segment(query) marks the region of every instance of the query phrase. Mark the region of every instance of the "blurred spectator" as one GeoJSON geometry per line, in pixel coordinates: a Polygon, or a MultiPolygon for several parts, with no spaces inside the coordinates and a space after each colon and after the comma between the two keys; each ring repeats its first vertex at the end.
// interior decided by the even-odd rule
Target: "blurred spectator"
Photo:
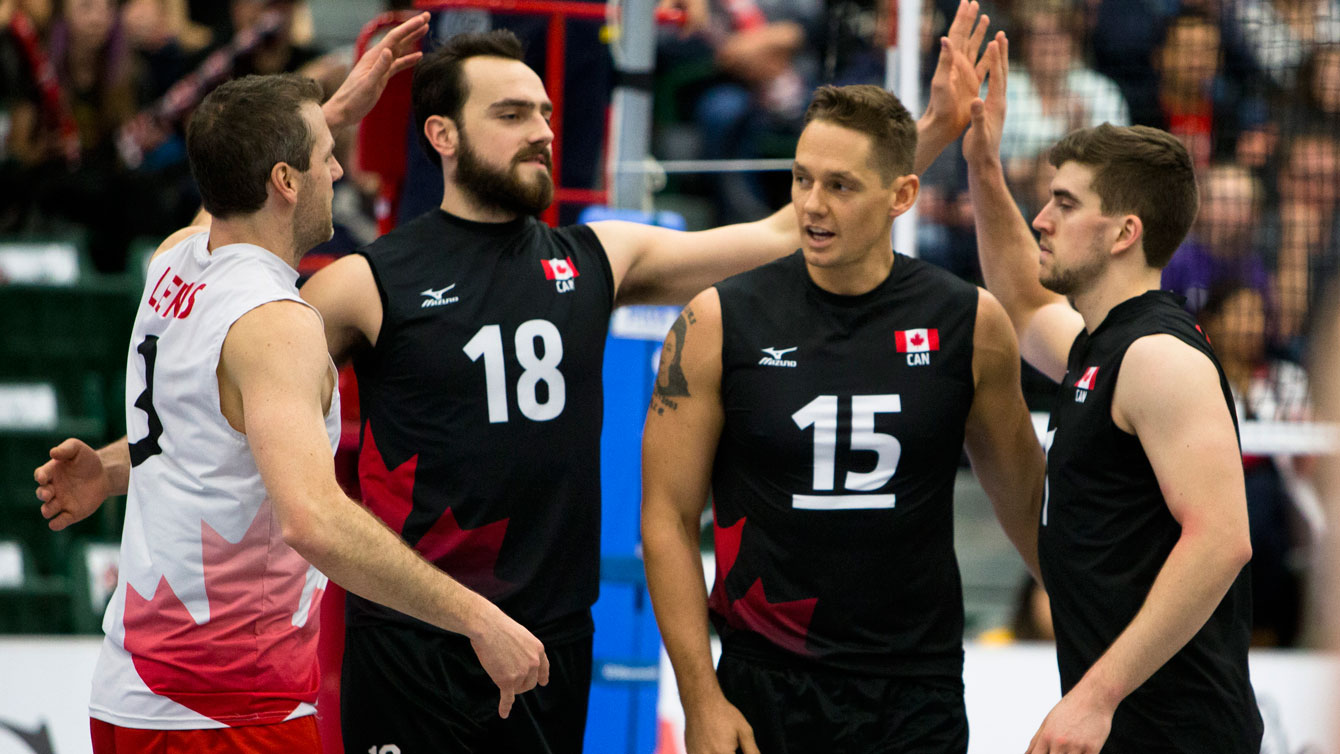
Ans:
{"type": "Polygon", "coordinates": [[[1340,0],[1232,0],[1228,13],[1254,62],[1279,89],[1289,89],[1294,83],[1299,65],[1318,46],[1340,43],[1340,0]]]}
{"type": "Polygon", "coordinates": [[[278,13],[281,21],[275,33],[266,36],[261,43],[237,59],[234,64],[233,77],[240,77],[251,74],[264,74],[296,72],[315,79],[322,84],[328,96],[334,91],[347,73],[348,67],[334,58],[324,57],[324,51],[311,44],[310,17],[307,3],[294,0],[230,0],[229,6],[234,36],[256,29],[270,13],[278,13]]]}
{"type": "Polygon", "coordinates": [[[77,161],[98,163],[113,150],[112,134],[135,111],[137,80],[129,50],[119,28],[114,0],[67,0],[59,3],[49,36],[47,56],[56,76],[62,99],[73,114],[78,130],[79,154],[70,156],[58,130],[45,123],[36,103],[20,103],[13,112],[8,148],[10,153],[26,166],[73,157],[77,161]]]}
{"type": "Polygon", "coordinates": [[[143,199],[143,187],[129,180],[117,155],[116,134],[135,112],[142,94],[140,72],[120,25],[116,0],[64,0],[55,4],[46,53],[55,80],[39,83],[43,96],[40,102],[18,102],[13,110],[6,152],[18,162],[30,207],[38,213],[14,219],[26,229],[45,230],[47,218],[76,223],[89,229],[89,251],[99,269],[118,269],[123,265],[126,245],[152,210],[143,199]]]}
{"type": "Polygon", "coordinates": [[[25,170],[12,146],[14,119],[36,119],[51,129],[64,132],[69,152],[74,154],[77,143],[73,118],[60,94],[60,89],[46,52],[46,39],[51,17],[49,0],[0,0],[0,232],[10,230],[22,222],[24,216],[25,170]]]}
{"type": "Polygon", "coordinates": [[[1340,126],[1340,44],[1329,44],[1315,49],[1304,62],[1298,74],[1298,85],[1295,99],[1298,109],[1298,119],[1305,127],[1313,129],[1324,128],[1335,129],[1340,126]]]}
{"type": "Polygon", "coordinates": [[[1158,120],[1156,57],[1155,52],[1167,23],[1179,10],[1180,0],[1150,0],[1134,3],[1129,0],[1089,0],[1088,5],[1086,36],[1096,71],[1110,78],[1119,86],[1128,105],[1133,123],[1150,124],[1158,120]]]}
{"type": "MultiPolygon", "coordinates": [[[[1253,555],[1251,563],[1255,644],[1292,647],[1298,639],[1303,589],[1298,551],[1312,542],[1315,534],[1305,527],[1311,516],[1301,516],[1299,507],[1316,508],[1316,493],[1307,477],[1313,459],[1302,457],[1244,455],[1244,470],[1253,555]]],[[[1210,292],[1199,319],[1216,352],[1232,390],[1239,421],[1302,421],[1310,418],[1307,377],[1300,365],[1266,356],[1266,305],[1261,290],[1227,281],[1210,292]]]]}
{"type": "Polygon", "coordinates": [[[1031,0],[1017,8],[1015,25],[1019,36],[1019,66],[1011,68],[1007,96],[1008,117],[1002,133],[1001,153],[1008,175],[1016,182],[1027,180],[1037,156],[1066,133],[1077,128],[1109,122],[1115,125],[1129,125],[1130,117],[1126,101],[1113,81],[1085,66],[1080,56],[1081,20],[1071,3],[1064,0],[1031,0]]]}
{"type": "MultiPolygon", "coordinates": [[[[668,3],[683,6],[695,36],[685,39],[663,35],[659,45],[662,63],[673,71],[698,68],[705,59],[713,60],[713,68],[701,69],[706,78],[692,85],[691,119],[701,137],[693,156],[711,160],[755,158],[788,154],[802,126],[803,109],[820,73],[816,42],[824,21],[824,5],[816,0],[722,0],[718,2],[668,3]]],[[[769,213],[774,203],[759,173],[731,172],[706,177],[717,211],[717,222],[752,221],[769,213]]]]}
{"type": "Polygon", "coordinates": [[[1231,158],[1235,153],[1240,132],[1256,132],[1265,130],[1266,109],[1263,101],[1243,91],[1244,86],[1221,75],[1222,51],[1220,28],[1213,19],[1201,12],[1185,11],[1171,20],[1154,55],[1154,64],[1158,74],[1158,118],[1148,123],[1169,131],[1183,141],[1198,169],[1204,169],[1213,158],[1231,158]]]}
{"type": "Polygon", "coordinates": [[[1334,276],[1340,256],[1340,155],[1340,144],[1335,133],[1317,130],[1299,134],[1282,142],[1277,181],[1279,200],[1278,213],[1272,219],[1274,236],[1279,238],[1278,255],[1274,262],[1279,319],[1279,337],[1292,357],[1302,360],[1310,308],[1317,302],[1320,288],[1334,276]]]}
{"type": "Polygon", "coordinates": [[[122,8],[122,22],[128,39],[132,47],[144,62],[145,85],[149,98],[156,98],[164,94],[170,86],[189,72],[198,56],[212,42],[212,35],[207,28],[192,22],[184,0],[127,0],[122,8]]]}
{"type": "Polygon", "coordinates": [[[1264,192],[1259,180],[1247,169],[1232,163],[1217,163],[1200,178],[1201,206],[1191,231],[1163,272],[1162,287],[1186,297],[1188,310],[1195,313],[1201,310],[1210,291],[1217,286],[1232,282],[1241,283],[1263,294],[1269,290],[1269,275],[1263,258],[1258,234],[1264,201],[1264,192]]]}

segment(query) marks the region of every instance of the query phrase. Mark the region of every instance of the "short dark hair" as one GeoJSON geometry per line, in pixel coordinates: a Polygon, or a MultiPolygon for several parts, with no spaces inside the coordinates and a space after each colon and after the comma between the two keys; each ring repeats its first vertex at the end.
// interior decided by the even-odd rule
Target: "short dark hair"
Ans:
{"type": "Polygon", "coordinates": [[[293,74],[251,75],[222,84],[207,96],[196,109],[188,125],[187,146],[190,167],[200,191],[204,208],[213,216],[222,219],[259,210],[266,202],[269,173],[275,164],[286,163],[300,171],[308,171],[315,138],[301,114],[302,107],[306,102],[321,103],[323,90],[314,80],[293,74]]]}
{"type": "Polygon", "coordinates": [[[823,85],[816,90],[805,115],[806,125],[818,119],[871,136],[873,166],[881,175],[886,186],[896,177],[912,173],[917,140],[916,123],[896,96],[881,87],[873,85],[853,85],[843,86],[823,85]]]}
{"type": "Polygon", "coordinates": [[[463,64],[469,58],[483,56],[505,58],[524,62],[524,49],[515,34],[509,30],[501,29],[482,33],[474,32],[455,35],[441,47],[425,56],[415,68],[412,80],[412,105],[418,141],[428,158],[435,164],[441,166],[440,157],[424,135],[424,124],[429,117],[439,115],[449,118],[459,126],[461,113],[470,92],[463,73],[463,64]]]}
{"type": "Polygon", "coordinates": [[[1105,123],[1099,126],[1079,129],[1063,137],[1050,151],[1049,161],[1055,168],[1072,161],[1094,169],[1093,189],[1100,199],[1100,211],[1107,215],[1130,213],[1140,218],[1144,228],[1144,252],[1148,266],[1161,269],[1167,264],[1189,230],[1199,208],[1199,198],[1193,165],[1187,150],[1179,140],[1165,131],[1147,126],[1115,126],[1105,123]]]}

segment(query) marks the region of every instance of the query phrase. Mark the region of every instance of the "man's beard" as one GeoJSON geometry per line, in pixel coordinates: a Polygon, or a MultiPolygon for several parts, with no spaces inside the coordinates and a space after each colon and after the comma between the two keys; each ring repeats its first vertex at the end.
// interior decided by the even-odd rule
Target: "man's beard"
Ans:
{"type": "Polygon", "coordinates": [[[1106,269],[1106,259],[1100,255],[1091,258],[1081,265],[1061,270],[1056,269],[1055,263],[1050,271],[1044,270],[1039,277],[1040,284],[1049,291],[1071,298],[1088,290],[1106,269]]]}
{"type": "Polygon", "coordinates": [[[510,165],[504,169],[499,169],[485,163],[471,147],[462,129],[454,182],[481,207],[501,210],[520,215],[536,215],[548,207],[553,200],[554,188],[552,178],[547,172],[532,182],[524,181],[515,170],[519,164],[538,155],[544,157],[545,168],[552,168],[547,149],[542,145],[527,149],[513,157],[510,165]]]}

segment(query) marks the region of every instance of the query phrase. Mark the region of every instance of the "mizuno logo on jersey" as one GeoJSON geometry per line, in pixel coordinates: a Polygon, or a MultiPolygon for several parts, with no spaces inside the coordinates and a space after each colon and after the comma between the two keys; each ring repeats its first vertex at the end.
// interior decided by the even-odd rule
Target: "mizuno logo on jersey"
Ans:
{"type": "Polygon", "coordinates": [[[448,305],[459,301],[459,296],[445,297],[445,294],[455,288],[456,284],[451,285],[438,289],[430,289],[420,292],[424,299],[421,304],[421,308],[425,308],[448,305]]]}
{"type": "Polygon", "coordinates": [[[570,257],[560,259],[552,259],[540,260],[546,279],[555,281],[556,290],[561,293],[569,292],[575,288],[575,278],[580,275],[570,257]]]}
{"type": "Polygon", "coordinates": [[[798,366],[796,360],[786,359],[782,358],[799,347],[791,347],[789,348],[762,348],[761,351],[766,354],[757,364],[767,366],[794,368],[798,366]]]}

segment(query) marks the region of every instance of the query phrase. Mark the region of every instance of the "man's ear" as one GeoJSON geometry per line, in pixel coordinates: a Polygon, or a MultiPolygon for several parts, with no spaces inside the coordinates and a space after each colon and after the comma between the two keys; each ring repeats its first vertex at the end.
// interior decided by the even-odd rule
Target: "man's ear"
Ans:
{"type": "Polygon", "coordinates": [[[1116,236],[1111,249],[1113,254],[1123,253],[1138,243],[1142,249],[1143,235],[1143,224],[1140,218],[1134,214],[1128,214],[1121,217],[1116,236]]]}
{"type": "Polygon", "coordinates": [[[267,191],[273,193],[290,204],[296,204],[301,178],[298,171],[291,165],[285,162],[277,162],[271,169],[267,186],[267,191]]]}
{"type": "Polygon", "coordinates": [[[424,134],[429,143],[443,159],[456,156],[460,140],[458,128],[453,119],[439,115],[433,115],[426,119],[424,125],[424,134]]]}
{"type": "Polygon", "coordinates": [[[890,217],[896,218],[909,210],[915,202],[919,194],[920,185],[918,176],[914,174],[907,174],[894,179],[896,187],[890,199],[889,211],[890,217]]]}

